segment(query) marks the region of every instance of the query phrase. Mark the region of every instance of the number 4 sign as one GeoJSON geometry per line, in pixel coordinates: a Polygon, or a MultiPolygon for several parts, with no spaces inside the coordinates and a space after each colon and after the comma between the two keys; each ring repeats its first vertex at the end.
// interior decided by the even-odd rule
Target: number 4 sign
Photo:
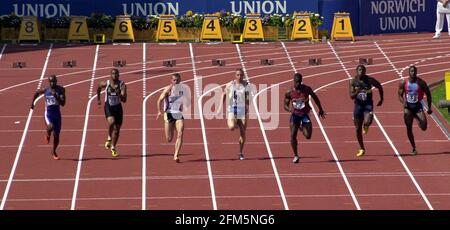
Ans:
{"type": "Polygon", "coordinates": [[[214,40],[218,40],[223,41],[223,40],[220,23],[219,21],[219,17],[215,15],[205,15],[202,28],[201,39],[199,40],[203,41],[214,40]]]}
{"type": "Polygon", "coordinates": [[[176,24],[175,17],[174,15],[160,15],[157,31],[156,41],[168,40],[172,40],[179,41],[176,24]]]}
{"type": "Polygon", "coordinates": [[[350,14],[348,13],[341,13],[339,12],[334,14],[334,18],[333,25],[332,29],[331,40],[335,40],[337,38],[351,38],[353,42],[354,40],[350,18],[350,14]]]}

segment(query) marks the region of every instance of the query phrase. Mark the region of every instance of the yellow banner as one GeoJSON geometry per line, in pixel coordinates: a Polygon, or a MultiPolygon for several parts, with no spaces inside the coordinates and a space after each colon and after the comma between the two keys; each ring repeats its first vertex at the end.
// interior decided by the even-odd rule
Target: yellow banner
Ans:
{"type": "Polygon", "coordinates": [[[446,95],[446,100],[450,100],[450,72],[445,72],[445,79],[446,95]]]}
{"type": "Polygon", "coordinates": [[[22,19],[19,36],[18,40],[19,44],[22,41],[35,41],[40,42],[40,33],[39,33],[37,17],[33,16],[23,16],[22,19]]]}
{"type": "Polygon", "coordinates": [[[134,34],[131,21],[130,16],[126,15],[118,15],[120,16],[116,16],[116,18],[112,42],[119,41],[128,41],[133,42],[135,41],[134,36],[134,34]]]}
{"type": "Polygon", "coordinates": [[[174,15],[160,15],[157,31],[156,41],[168,40],[172,40],[179,41],[176,24],[175,17],[174,15]]]}
{"type": "Polygon", "coordinates": [[[220,17],[213,15],[207,15],[204,17],[201,35],[201,41],[210,40],[218,40],[223,41],[223,40],[219,18],[220,17]]]}
{"type": "Polygon", "coordinates": [[[68,42],[76,40],[79,41],[90,41],[89,33],[85,16],[72,16],[71,18],[69,31],[68,38],[68,42]]]}
{"type": "Polygon", "coordinates": [[[314,40],[314,36],[312,30],[312,26],[310,16],[309,14],[295,14],[294,17],[294,23],[291,35],[291,40],[300,39],[305,39],[314,40]]]}
{"type": "Polygon", "coordinates": [[[243,39],[262,39],[264,42],[264,36],[260,14],[248,14],[247,13],[245,22],[244,29],[243,39]]]}
{"type": "Polygon", "coordinates": [[[354,40],[354,36],[352,30],[351,22],[349,13],[339,13],[339,12],[334,14],[334,18],[333,25],[332,29],[331,40],[335,40],[337,38],[351,38],[353,42],[354,40]]]}

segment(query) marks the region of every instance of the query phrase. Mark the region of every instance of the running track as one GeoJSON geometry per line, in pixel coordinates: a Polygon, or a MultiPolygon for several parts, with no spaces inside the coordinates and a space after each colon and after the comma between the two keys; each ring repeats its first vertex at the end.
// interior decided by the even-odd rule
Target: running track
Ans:
{"type": "MultiPolygon", "coordinates": [[[[419,68],[419,75],[429,83],[442,79],[445,71],[449,69],[450,48],[446,45],[450,39],[430,40],[430,34],[403,36],[384,36],[375,42],[362,37],[357,43],[342,42],[313,44],[293,42],[234,45],[230,44],[147,44],[84,46],[69,46],[58,44],[43,44],[36,47],[9,45],[3,45],[0,60],[0,93],[2,98],[0,106],[0,179],[1,209],[450,209],[449,139],[428,115],[429,128],[425,133],[414,127],[419,155],[412,157],[406,154],[410,149],[396,93],[399,76],[408,76],[405,67],[415,63],[419,68]],[[368,67],[368,73],[384,84],[385,100],[383,106],[375,108],[376,118],[365,138],[367,153],[363,158],[356,158],[357,143],[351,118],[352,104],[348,97],[348,74],[353,75],[359,57],[373,57],[375,64],[368,67]],[[208,113],[212,98],[232,79],[236,68],[244,68],[249,81],[257,86],[252,99],[258,103],[251,106],[252,117],[248,125],[245,161],[237,161],[238,145],[238,133],[229,131],[223,118],[210,119],[218,114],[208,113]],[[156,121],[156,100],[173,72],[180,72],[184,83],[192,89],[191,111],[195,119],[185,119],[185,133],[180,165],[172,162],[173,143],[167,144],[164,137],[162,120],[156,121]],[[314,129],[312,140],[306,140],[299,134],[300,164],[293,164],[289,140],[288,121],[289,115],[282,108],[283,93],[292,85],[292,76],[295,71],[303,74],[305,83],[315,88],[327,114],[326,119],[317,119],[317,107],[311,114],[314,129]],[[107,129],[102,107],[97,107],[96,84],[108,78],[113,60],[126,59],[128,66],[121,68],[121,78],[128,84],[129,100],[124,106],[125,116],[118,147],[122,156],[114,158],[103,147],[107,129]],[[62,159],[56,162],[50,158],[50,145],[43,145],[44,127],[42,100],[38,100],[34,111],[28,110],[32,96],[37,87],[48,85],[45,77],[57,73],[61,85],[66,87],[68,104],[62,109],[63,123],[59,153],[62,159]],[[323,65],[310,67],[307,63],[308,57],[322,57],[323,65]],[[18,60],[27,62],[27,69],[11,69],[11,63],[18,60]],[[62,61],[76,59],[79,65],[74,68],[62,68],[62,61]],[[161,67],[164,59],[177,59],[177,66],[172,68],[161,67]],[[274,66],[260,66],[258,62],[263,57],[275,60],[274,66]],[[220,67],[210,65],[213,58],[226,60],[226,66],[220,67]],[[261,97],[276,100],[267,108],[259,103],[261,97]],[[274,129],[269,122],[278,122],[279,126],[274,129]],[[267,116],[279,112],[279,118],[267,116]]],[[[379,100],[377,91],[374,100],[379,100]]]]}

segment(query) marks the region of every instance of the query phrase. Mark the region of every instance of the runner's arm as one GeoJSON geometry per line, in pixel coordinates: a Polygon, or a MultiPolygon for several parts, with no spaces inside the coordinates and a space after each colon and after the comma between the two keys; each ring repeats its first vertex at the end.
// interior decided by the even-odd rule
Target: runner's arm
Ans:
{"type": "Polygon", "coordinates": [[[36,91],[33,97],[31,105],[31,109],[34,109],[34,105],[35,101],[39,96],[45,92],[45,90],[43,89],[40,89],[36,90],[36,91]]]}

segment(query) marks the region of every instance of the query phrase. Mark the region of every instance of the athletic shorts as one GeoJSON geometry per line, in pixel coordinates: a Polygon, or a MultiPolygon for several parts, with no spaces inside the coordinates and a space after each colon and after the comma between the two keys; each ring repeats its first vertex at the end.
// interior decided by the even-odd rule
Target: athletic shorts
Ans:
{"type": "Polygon", "coordinates": [[[419,103],[406,103],[406,109],[407,109],[413,113],[414,115],[418,113],[423,111],[423,107],[422,103],[418,102],[419,103]]]}
{"type": "Polygon", "coordinates": [[[183,113],[170,113],[166,112],[165,114],[164,112],[164,121],[167,123],[174,123],[178,120],[183,120],[184,118],[182,114],[183,113]]]}
{"type": "Polygon", "coordinates": [[[47,127],[49,124],[53,124],[53,130],[55,135],[58,136],[59,136],[61,129],[61,116],[60,112],[47,112],[46,110],[45,115],[45,120],[47,127]]]}
{"type": "Polygon", "coordinates": [[[306,123],[311,123],[310,118],[308,114],[298,115],[294,113],[292,113],[290,119],[290,123],[296,125],[302,125],[306,123]]]}
{"type": "Polygon", "coordinates": [[[359,103],[355,103],[353,114],[354,119],[360,119],[364,118],[364,114],[367,113],[373,113],[373,103],[367,103],[361,104],[359,103]]]}
{"type": "Polygon", "coordinates": [[[105,116],[106,118],[110,117],[114,117],[114,124],[118,125],[122,125],[123,119],[123,111],[122,106],[121,104],[114,106],[110,106],[106,101],[104,109],[105,111],[105,116]]]}

